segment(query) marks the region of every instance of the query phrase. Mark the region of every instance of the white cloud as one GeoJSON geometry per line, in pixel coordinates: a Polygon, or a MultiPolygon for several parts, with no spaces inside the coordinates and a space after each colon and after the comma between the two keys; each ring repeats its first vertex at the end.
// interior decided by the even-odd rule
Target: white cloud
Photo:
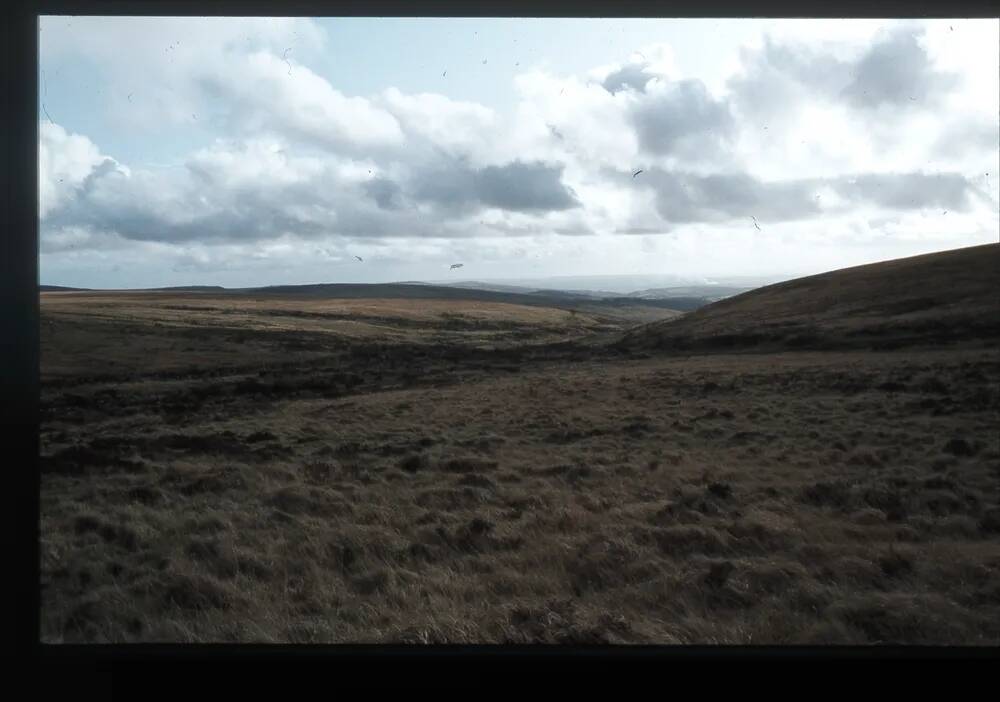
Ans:
{"type": "Polygon", "coordinates": [[[443,95],[430,93],[407,95],[391,86],[382,93],[382,101],[385,107],[401,124],[407,135],[429,143],[451,155],[465,155],[473,157],[480,163],[488,162],[491,157],[495,158],[498,145],[503,145],[503,138],[498,139],[498,119],[494,111],[476,103],[452,100],[443,95]]]}
{"type": "Polygon", "coordinates": [[[212,183],[213,187],[224,190],[255,187],[265,182],[272,186],[282,187],[307,182],[321,174],[328,165],[323,159],[315,156],[297,155],[289,156],[282,143],[266,139],[257,139],[248,141],[218,140],[211,147],[197,151],[188,161],[188,166],[212,183]]]}
{"type": "Polygon", "coordinates": [[[67,133],[61,126],[47,121],[39,124],[39,201],[40,217],[44,218],[55,208],[73,199],[75,189],[81,187],[89,174],[108,158],[100,153],[99,149],[85,136],[67,133]]]}
{"type": "Polygon", "coordinates": [[[518,127],[535,135],[537,139],[548,143],[551,148],[569,158],[584,162],[591,166],[609,166],[633,163],[639,152],[637,136],[628,122],[628,108],[630,96],[624,93],[614,96],[597,83],[583,81],[573,77],[561,78],[539,71],[530,71],[515,77],[515,83],[519,96],[517,115],[518,127]]]}
{"type": "Polygon", "coordinates": [[[366,98],[346,96],[332,87],[327,80],[303,66],[289,67],[279,56],[260,50],[228,65],[216,67],[200,78],[199,86],[228,105],[226,120],[249,134],[265,132],[289,133],[316,143],[332,150],[355,151],[373,146],[395,146],[403,143],[403,135],[397,120],[389,113],[375,106],[366,98]]]}
{"type": "Polygon", "coordinates": [[[326,38],[320,27],[312,20],[300,18],[76,17],[44,17],[40,19],[42,60],[50,64],[81,62],[96,68],[94,90],[101,83],[109,89],[104,119],[116,127],[138,133],[163,130],[166,125],[190,125],[194,115],[203,122],[214,114],[216,106],[198,88],[198,81],[219,72],[228,82],[242,81],[245,57],[256,52],[266,52],[278,58],[290,47],[293,60],[306,61],[324,49],[326,38]]]}
{"type": "Polygon", "coordinates": [[[441,261],[458,256],[495,266],[554,265],[558,257],[601,270],[682,264],[761,272],[781,255],[798,257],[800,267],[876,252],[906,254],[924,246],[968,243],[996,234],[999,174],[994,173],[999,139],[997,69],[968,46],[996,45],[997,23],[931,22],[886,27],[884,22],[818,23],[802,21],[772,23],[768,38],[747,43],[729,81],[708,84],[680,73],[670,45],[646,45],[617,62],[568,76],[534,68],[513,77],[517,101],[507,113],[443,95],[380,86],[368,96],[347,96],[309,66],[326,42],[320,29],[309,20],[143,21],[73,18],[89,31],[69,30],[60,19],[44,23],[47,56],[87,56],[115,83],[114,119],[134,130],[189,123],[195,113],[217,138],[182,155],[175,169],[119,163],[86,137],[45,121],[40,126],[39,176],[42,249],[47,261],[87,263],[84,251],[131,261],[156,254],[178,270],[233,274],[275,263],[320,272],[321,262],[347,266],[359,250],[401,275],[414,273],[410,261],[441,261]],[[765,226],[761,233],[752,229],[751,214],[765,226]],[[898,92],[900,80],[918,101],[898,92]],[[837,257],[839,244],[854,253],[837,257]]]}

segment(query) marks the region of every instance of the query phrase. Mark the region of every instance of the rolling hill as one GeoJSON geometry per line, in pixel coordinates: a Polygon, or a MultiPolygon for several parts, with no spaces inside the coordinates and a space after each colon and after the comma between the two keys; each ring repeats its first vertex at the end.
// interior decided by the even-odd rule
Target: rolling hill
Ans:
{"type": "Polygon", "coordinates": [[[40,292],[146,293],[151,292],[186,293],[211,293],[230,296],[253,296],[313,299],[414,299],[474,301],[529,305],[581,310],[598,308],[617,309],[628,307],[653,308],[683,312],[693,310],[710,302],[711,298],[690,294],[643,297],[610,293],[606,296],[585,291],[541,290],[511,286],[438,285],[416,282],[397,283],[335,283],[280,285],[246,288],[227,288],[220,286],[178,286],[157,288],[108,290],[44,285],[39,286],[40,292]]]}
{"type": "Polygon", "coordinates": [[[836,349],[859,348],[885,349],[916,345],[948,345],[958,343],[980,343],[1000,339],[1000,244],[988,244],[849,268],[767,286],[710,304],[675,320],[653,323],[630,331],[615,345],[630,350],[696,350],[797,348],[812,349],[836,349]]]}
{"type": "Polygon", "coordinates": [[[421,299],[479,301],[584,310],[606,309],[615,310],[631,306],[679,311],[693,310],[707,303],[707,299],[692,297],[677,297],[657,299],[647,299],[624,297],[596,298],[563,291],[549,290],[522,293],[413,283],[390,283],[386,284],[328,284],[271,286],[258,288],[232,289],[220,290],[220,294],[279,296],[291,296],[308,298],[349,299],[421,299]]]}

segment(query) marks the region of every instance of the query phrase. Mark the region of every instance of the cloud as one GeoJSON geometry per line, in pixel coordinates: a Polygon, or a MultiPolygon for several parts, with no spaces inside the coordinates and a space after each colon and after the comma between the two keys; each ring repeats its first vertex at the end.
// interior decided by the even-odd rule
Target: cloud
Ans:
{"type": "MultiPolygon", "coordinates": [[[[716,222],[753,217],[760,221],[795,221],[831,212],[848,212],[859,207],[870,206],[892,210],[918,210],[926,208],[943,208],[958,211],[969,210],[977,191],[965,176],[955,173],[933,174],[916,173],[862,174],[850,177],[801,179],[778,181],[763,181],[745,173],[702,175],[651,169],[643,183],[654,190],[656,210],[665,221],[675,224],[702,222],[716,222]]],[[[627,231],[645,231],[649,228],[637,227],[627,231]]],[[[624,172],[617,177],[626,178],[624,172]]]]}
{"type": "Polygon", "coordinates": [[[853,79],[842,92],[849,103],[860,109],[874,109],[882,106],[905,107],[914,102],[924,106],[932,105],[938,102],[941,95],[957,85],[957,76],[936,70],[932,64],[925,49],[919,43],[917,33],[902,30],[889,33],[868,49],[852,68],[853,79]]]}
{"type": "Polygon", "coordinates": [[[651,169],[645,182],[655,191],[655,207],[665,221],[675,224],[699,222],[717,222],[753,216],[762,221],[771,220],[778,221],[799,219],[820,213],[820,209],[811,196],[815,184],[805,181],[763,182],[745,173],[701,175],[651,169]]]}
{"type": "MultiPolygon", "coordinates": [[[[77,71],[91,87],[104,88],[103,112],[98,116],[116,129],[138,136],[154,130],[160,133],[192,124],[194,112],[202,125],[213,119],[216,129],[227,116],[229,94],[238,97],[242,86],[252,78],[262,82],[263,94],[280,92],[280,87],[267,85],[274,80],[261,75],[260,67],[254,67],[249,57],[262,54],[272,57],[277,65],[269,72],[291,78],[281,57],[289,49],[287,56],[294,65],[303,65],[320,56],[326,45],[326,35],[313,19],[296,18],[67,16],[40,18],[42,68],[48,67],[49,83],[60,72],[85,67],[86,71],[77,71]]],[[[49,93],[49,109],[59,103],[60,95],[49,93]]],[[[63,109],[73,109],[78,106],[69,102],[63,109]]]]}
{"type": "Polygon", "coordinates": [[[641,148],[658,155],[669,155],[695,161],[722,152],[734,134],[736,126],[726,102],[714,99],[700,80],[684,80],[667,83],[656,82],[632,108],[631,117],[641,148]]]}
{"type": "Polygon", "coordinates": [[[378,103],[397,120],[408,139],[408,147],[412,147],[414,141],[420,142],[423,146],[432,145],[437,152],[453,156],[468,156],[481,160],[488,159],[493,147],[499,120],[494,111],[476,103],[451,99],[443,95],[430,93],[407,95],[392,86],[383,92],[378,103]]]}
{"type": "Polygon", "coordinates": [[[324,34],[310,21],[212,21],[204,28],[183,33],[185,22],[115,21],[108,25],[85,20],[86,32],[55,31],[43,44],[43,52],[93,62],[115,86],[107,119],[131,131],[126,146],[155,126],[158,144],[177,144],[174,168],[152,168],[62,127],[43,120],[40,126],[39,173],[42,250],[47,256],[82,261],[81,250],[126,261],[125,252],[163,257],[181,270],[214,270],[309,260],[348,261],[355,250],[369,262],[472,256],[489,239],[493,260],[505,261],[517,245],[536,252],[553,241],[599,265],[629,250],[629,265],[646,264],[651,252],[697,256],[729,238],[773,237],[794,251],[842,240],[859,245],[891,236],[914,241],[995,232],[999,180],[992,172],[1000,142],[995,93],[977,94],[987,83],[965,84],[961,67],[976,59],[943,41],[939,33],[908,27],[847,32],[836,42],[768,38],[743,50],[732,77],[683,75],[674,67],[669,46],[642,47],[627,60],[568,75],[535,68],[513,77],[516,102],[493,107],[424,91],[375,84],[367,95],[349,95],[320,69],[324,34]],[[68,44],[52,48],[59,32],[68,44]]]}
{"type": "MultiPolygon", "coordinates": [[[[409,164],[405,181],[370,173],[375,170],[349,157],[320,157],[263,139],[250,141],[226,139],[191,154],[182,168],[159,171],[126,168],[102,154],[90,141],[54,126],[44,129],[47,168],[41,171],[46,183],[67,167],[74,175],[70,192],[46,204],[42,214],[43,235],[51,252],[66,242],[82,246],[87,240],[58,234],[72,229],[112,235],[124,240],[181,244],[197,242],[262,242],[289,235],[307,239],[334,236],[371,238],[432,235],[461,238],[477,232],[461,219],[491,208],[532,217],[581,206],[561,180],[562,166],[536,162],[513,162],[476,168],[460,160],[438,163],[436,172],[421,163],[409,164]],[[422,202],[439,206],[432,218],[418,208],[422,202]],[[66,153],[49,154],[54,145],[64,145],[66,153]]],[[[511,235],[524,233],[507,221],[511,235]]]]}
{"type": "Polygon", "coordinates": [[[850,56],[844,58],[845,48],[836,53],[829,47],[810,45],[788,40],[775,40],[767,35],[759,48],[742,50],[742,70],[729,80],[728,85],[741,114],[747,119],[770,119],[783,115],[793,117],[799,103],[818,100],[833,104],[844,104],[866,113],[884,107],[896,109],[926,109],[940,103],[941,97],[958,85],[957,76],[937,68],[920,40],[924,32],[918,27],[897,27],[877,34],[872,43],[863,45],[850,56]]]}
{"type": "Polygon", "coordinates": [[[645,92],[647,83],[657,77],[655,73],[648,71],[649,63],[643,62],[637,64],[633,63],[627,64],[608,74],[601,84],[611,94],[630,89],[641,93],[645,92]]]}
{"type": "Polygon", "coordinates": [[[644,92],[649,81],[655,79],[666,79],[677,74],[677,69],[672,48],[669,44],[657,43],[644,46],[632,53],[627,62],[604,66],[594,69],[591,74],[603,88],[613,95],[623,91],[644,92]]]}
{"type": "Polygon", "coordinates": [[[102,155],[96,145],[85,136],[69,133],[59,125],[46,121],[39,124],[39,215],[44,219],[49,213],[73,199],[75,191],[81,187],[94,170],[107,160],[107,156],[102,155]]]}
{"type": "MultiPolygon", "coordinates": [[[[512,125],[504,132],[509,151],[508,160],[530,153],[537,158],[565,163],[568,173],[584,173],[599,165],[610,166],[626,161],[631,162],[639,152],[638,140],[629,116],[632,95],[623,93],[612,95],[596,80],[583,80],[575,76],[561,77],[537,70],[515,76],[518,99],[512,125]]],[[[501,161],[499,153],[493,162],[501,161]]]]}
{"type": "Polygon", "coordinates": [[[852,178],[839,178],[834,183],[834,189],[844,198],[855,203],[868,203],[894,210],[912,210],[941,207],[957,211],[968,210],[976,191],[966,177],[957,173],[928,174],[922,173],[895,173],[891,174],[860,174],[852,178]]]}
{"type": "Polygon", "coordinates": [[[579,203],[572,194],[560,181],[562,166],[550,166],[540,162],[530,163],[515,161],[503,166],[487,166],[475,174],[475,184],[480,199],[484,204],[502,209],[518,211],[547,210],[563,210],[579,206],[579,203]]]}
{"type": "Polygon", "coordinates": [[[197,75],[196,86],[216,103],[225,106],[224,118],[231,127],[247,134],[268,131],[287,134],[331,150],[355,152],[371,147],[400,146],[405,140],[399,123],[392,114],[361,97],[349,97],[332,87],[328,81],[304,66],[297,65],[290,69],[283,59],[273,53],[260,51],[243,58],[208,67],[197,75]]]}
{"type": "Polygon", "coordinates": [[[523,162],[516,160],[500,166],[490,165],[477,170],[459,161],[417,173],[411,190],[416,199],[437,204],[447,209],[465,211],[483,206],[519,212],[544,211],[558,211],[580,206],[579,202],[561,181],[563,167],[539,162],[523,162]]]}
{"type": "Polygon", "coordinates": [[[942,127],[933,145],[933,156],[949,160],[959,160],[969,156],[982,158],[985,163],[996,163],[996,156],[1000,151],[1000,123],[990,123],[987,119],[975,117],[959,119],[942,127]]]}
{"type": "Polygon", "coordinates": [[[376,178],[365,183],[364,188],[369,196],[375,201],[379,208],[386,210],[393,210],[398,209],[402,206],[400,200],[402,192],[398,184],[391,180],[383,178],[376,178]]]}
{"type": "MultiPolygon", "coordinates": [[[[190,157],[183,168],[164,171],[131,170],[89,148],[89,171],[77,173],[73,194],[41,210],[43,233],[79,226],[95,232],[112,233],[126,240],[175,242],[239,240],[252,241],[275,237],[289,231],[306,236],[321,233],[335,217],[335,212],[324,206],[323,183],[333,179],[327,168],[306,157],[290,162],[261,143],[218,142],[211,148],[198,151],[190,157]]],[[[62,140],[69,144],[77,143],[70,139],[62,140]]]]}
{"type": "Polygon", "coordinates": [[[727,86],[741,118],[751,123],[775,122],[777,117],[784,117],[783,121],[793,118],[798,105],[810,99],[834,99],[850,80],[851,64],[834,55],[817,50],[812,46],[790,41],[777,41],[766,35],[760,47],[742,49],[740,70],[728,80],[727,86]]]}
{"type": "Polygon", "coordinates": [[[662,233],[664,227],[654,228],[656,227],[628,227],[616,230],[616,233],[631,235],[649,235],[662,233]]]}

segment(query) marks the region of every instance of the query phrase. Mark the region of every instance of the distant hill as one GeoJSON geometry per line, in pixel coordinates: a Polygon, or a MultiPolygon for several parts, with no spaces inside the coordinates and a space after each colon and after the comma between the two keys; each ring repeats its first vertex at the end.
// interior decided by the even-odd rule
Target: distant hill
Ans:
{"type": "Polygon", "coordinates": [[[241,289],[226,289],[225,294],[287,295],[311,297],[344,298],[386,298],[470,300],[540,306],[551,306],[573,309],[586,307],[593,310],[600,307],[613,308],[635,305],[685,311],[696,309],[709,301],[701,298],[689,298],[643,299],[624,297],[605,299],[577,293],[552,290],[542,290],[530,292],[507,292],[440,285],[409,283],[393,283],[389,284],[324,284],[275,286],[241,289]]]}
{"type": "Polygon", "coordinates": [[[225,288],[221,286],[173,286],[171,287],[151,288],[145,290],[152,291],[192,292],[217,292],[225,290],[225,288]]]}
{"type": "MultiPolygon", "coordinates": [[[[122,292],[140,293],[161,292],[184,293],[211,293],[219,295],[287,296],[294,297],[339,299],[452,299],[551,307],[592,311],[607,310],[620,310],[627,307],[654,308],[685,312],[697,309],[712,301],[706,297],[680,295],[669,297],[650,296],[646,298],[610,293],[604,298],[602,293],[585,290],[566,291],[523,288],[517,286],[489,285],[482,287],[467,287],[463,284],[434,285],[416,282],[402,283],[342,283],[268,286],[249,288],[225,288],[221,286],[183,286],[143,289],[119,290],[86,290],[95,293],[122,292]]],[[[57,291],[84,290],[54,286],[41,286],[42,291],[57,291]]]]}
{"type": "MultiPolygon", "coordinates": [[[[223,286],[175,286],[173,287],[168,287],[137,289],[129,289],[119,290],[123,292],[218,292],[226,290],[223,286]]],[[[114,290],[107,290],[84,288],[69,287],[50,285],[39,285],[40,292],[78,291],[85,292],[111,292],[114,290]]]]}
{"type": "MultiPolygon", "coordinates": [[[[667,275],[592,275],[570,276],[566,275],[535,278],[492,279],[475,281],[462,281],[459,285],[496,288],[513,288],[525,290],[549,290],[578,292],[584,294],[594,294],[600,297],[628,294],[634,290],[702,284],[704,281],[690,279],[667,275]]],[[[436,280],[430,284],[447,286],[454,284],[451,280],[436,280]]]]}
{"type": "Polygon", "coordinates": [[[678,297],[694,297],[703,298],[714,302],[738,294],[748,291],[749,287],[736,287],[720,285],[696,285],[665,288],[656,288],[631,292],[628,296],[644,299],[658,299],[678,297]]]}
{"type": "MultiPolygon", "coordinates": [[[[478,290],[485,290],[497,292],[501,292],[523,294],[530,294],[538,291],[537,288],[531,287],[490,283],[475,281],[460,281],[453,283],[446,283],[436,284],[439,286],[478,290]]],[[[427,284],[432,286],[435,284],[427,284]]]]}
{"type": "Polygon", "coordinates": [[[844,269],[767,286],[716,302],[675,320],[644,325],[625,334],[617,345],[632,350],[693,350],[787,348],[892,348],[910,345],[933,345],[1000,340],[1000,244],[988,244],[844,269]]]}
{"type": "Polygon", "coordinates": [[[422,283],[426,285],[461,288],[463,289],[482,290],[523,294],[542,294],[553,293],[593,299],[598,299],[627,296],[625,294],[610,291],[583,289],[566,289],[548,286],[540,286],[515,285],[478,281],[461,281],[452,283],[422,283]]]}
{"type": "MultiPolygon", "coordinates": [[[[644,289],[626,292],[616,292],[608,290],[580,289],[567,289],[550,285],[534,287],[475,281],[460,281],[460,282],[441,284],[447,287],[527,294],[552,294],[569,295],[592,299],[602,299],[623,298],[649,300],[678,299],[683,298],[700,300],[699,306],[750,290],[752,286],[737,287],[728,285],[704,284],[644,289]]],[[[557,279],[550,279],[550,283],[557,279]]]]}
{"type": "MultiPolygon", "coordinates": [[[[699,277],[686,277],[658,274],[630,274],[624,275],[556,276],[540,278],[528,278],[490,279],[474,281],[478,285],[497,285],[514,286],[539,290],[583,291],[596,293],[604,296],[619,295],[633,296],[637,291],[650,290],[690,289],[708,292],[723,287],[747,290],[792,279],[794,275],[699,277]]],[[[433,284],[452,284],[451,280],[437,280],[433,284]]]]}

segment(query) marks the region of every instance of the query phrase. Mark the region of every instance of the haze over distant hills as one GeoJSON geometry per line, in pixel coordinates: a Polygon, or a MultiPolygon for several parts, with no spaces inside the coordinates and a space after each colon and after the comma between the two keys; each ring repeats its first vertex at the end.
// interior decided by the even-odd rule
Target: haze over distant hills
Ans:
{"type": "MultiPolygon", "coordinates": [[[[562,293],[592,298],[633,297],[648,299],[683,296],[702,297],[718,299],[751,289],[790,279],[794,276],[703,278],[690,278],[668,275],[588,275],[584,276],[559,276],[536,278],[490,278],[454,280],[410,280],[385,283],[342,283],[334,280],[321,285],[415,285],[460,288],[520,294],[530,294],[542,291],[562,293]]],[[[228,288],[210,285],[188,285],[153,288],[149,290],[196,291],[214,291],[255,288],[228,288]]],[[[93,289],[42,284],[39,289],[51,291],[93,289]]],[[[273,288],[304,287],[299,285],[262,286],[273,288]]]]}
{"type": "Polygon", "coordinates": [[[685,294],[717,297],[733,294],[733,290],[742,291],[791,279],[796,276],[779,276],[761,277],[745,276],[718,278],[697,278],[668,275],[585,275],[581,276],[557,276],[538,278],[515,278],[467,280],[455,282],[446,280],[427,281],[434,285],[446,285],[521,292],[525,289],[534,290],[555,290],[563,292],[573,292],[604,297],[619,295],[636,296],[640,292],[650,293],[651,298],[656,291],[670,291],[670,295],[685,294]],[[727,288],[727,292],[720,295],[719,290],[727,288]]]}
{"type": "Polygon", "coordinates": [[[554,295],[591,300],[643,300],[648,301],[681,298],[695,298],[711,302],[744,292],[753,288],[716,285],[689,285],[674,287],[654,288],[622,292],[600,289],[584,289],[520,286],[478,281],[462,281],[451,283],[439,283],[433,284],[416,282],[411,284],[432,287],[443,287],[524,295],[554,295]]]}
{"type": "MultiPolygon", "coordinates": [[[[558,277],[511,281],[471,280],[440,282],[409,281],[390,283],[326,283],[238,288],[227,288],[220,286],[196,285],[141,289],[148,292],[205,292],[229,294],[261,294],[301,295],[309,297],[360,298],[472,299],[485,301],[575,308],[585,304],[618,307],[629,304],[688,311],[750,289],[702,281],[696,282],[673,276],[562,276],[558,277]],[[659,285],[663,287],[641,287],[644,285],[659,285]]],[[[46,292],[85,291],[89,289],[42,285],[39,290],[46,292]]]]}

